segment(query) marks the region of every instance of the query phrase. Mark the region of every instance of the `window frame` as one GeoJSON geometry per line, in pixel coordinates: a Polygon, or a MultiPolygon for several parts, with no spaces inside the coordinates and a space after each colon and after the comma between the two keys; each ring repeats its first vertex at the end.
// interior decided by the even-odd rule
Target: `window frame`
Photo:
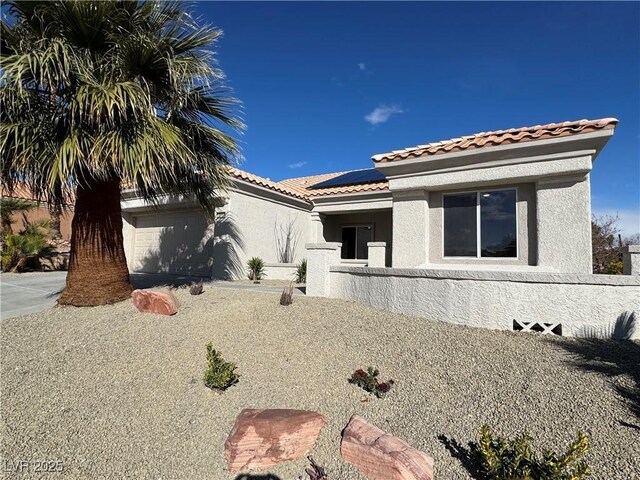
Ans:
{"type": "Polygon", "coordinates": [[[520,240],[519,217],[518,207],[519,197],[518,186],[514,187],[498,188],[491,189],[473,190],[442,193],[441,240],[441,258],[444,260],[458,260],[462,259],[469,260],[484,260],[511,261],[516,261],[520,260],[520,240]],[[516,257],[483,257],[481,254],[481,228],[480,195],[489,192],[501,192],[504,191],[515,191],[515,201],[516,253],[516,257]],[[463,195],[467,195],[476,193],[476,256],[445,256],[445,216],[444,196],[463,195]]]}
{"type": "MultiPolygon", "coordinates": [[[[355,247],[356,257],[357,255],[357,227],[371,227],[371,240],[373,243],[375,236],[375,223],[362,223],[360,224],[346,224],[340,225],[340,234],[341,232],[340,241],[342,245],[342,230],[345,228],[356,228],[355,237],[355,243],[356,243],[355,247]]],[[[343,259],[341,255],[341,260],[360,260],[365,261],[369,258],[344,258],[343,259]]]]}

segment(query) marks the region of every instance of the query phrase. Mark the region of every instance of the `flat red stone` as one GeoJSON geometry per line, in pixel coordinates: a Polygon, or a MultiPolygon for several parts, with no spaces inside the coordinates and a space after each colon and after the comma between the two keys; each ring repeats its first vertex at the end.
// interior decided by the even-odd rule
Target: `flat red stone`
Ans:
{"type": "Polygon", "coordinates": [[[299,410],[281,409],[245,409],[240,412],[225,444],[225,456],[229,471],[233,473],[244,470],[265,468],[303,456],[313,448],[320,431],[325,423],[324,418],[316,412],[299,410]]]}
{"type": "Polygon", "coordinates": [[[432,458],[417,450],[398,438],[391,435],[370,424],[360,417],[353,416],[343,432],[341,447],[341,455],[345,461],[354,465],[370,480],[432,480],[434,462],[432,458]]]}
{"type": "Polygon", "coordinates": [[[166,315],[173,315],[177,313],[180,304],[176,297],[171,292],[167,291],[137,290],[132,291],[132,300],[135,307],[141,312],[145,312],[166,315]]]}

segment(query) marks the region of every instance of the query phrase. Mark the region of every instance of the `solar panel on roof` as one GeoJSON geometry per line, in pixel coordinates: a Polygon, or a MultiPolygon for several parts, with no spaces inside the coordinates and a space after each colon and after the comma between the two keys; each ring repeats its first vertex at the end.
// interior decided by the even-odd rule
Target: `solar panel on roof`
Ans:
{"type": "Polygon", "coordinates": [[[379,182],[386,180],[386,177],[376,169],[368,169],[349,172],[308,187],[310,189],[328,188],[335,187],[355,185],[365,184],[379,182]]]}

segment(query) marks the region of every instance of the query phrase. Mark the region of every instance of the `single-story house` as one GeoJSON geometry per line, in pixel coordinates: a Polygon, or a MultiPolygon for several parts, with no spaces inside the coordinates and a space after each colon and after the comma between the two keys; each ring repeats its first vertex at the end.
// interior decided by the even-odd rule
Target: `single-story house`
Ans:
{"type": "Polygon", "coordinates": [[[166,198],[157,209],[126,192],[122,204],[125,223],[125,247],[131,271],[190,274],[216,278],[244,277],[246,260],[254,256],[264,259],[272,278],[290,278],[291,265],[306,257],[305,243],[341,242],[341,262],[347,265],[370,265],[368,243],[384,245],[382,267],[469,268],[591,274],[591,219],[589,175],[594,161],[613,133],[617,119],[603,118],[481,133],[375,155],[372,168],[274,181],[232,168],[232,185],[216,211],[215,218],[207,218],[194,204],[183,198],[166,198]]]}
{"type": "Polygon", "coordinates": [[[188,274],[224,279],[246,277],[246,261],[255,255],[266,261],[268,278],[292,280],[297,262],[308,258],[306,294],[353,300],[392,311],[468,325],[511,330],[532,330],[562,335],[640,338],[633,312],[640,312],[640,246],[628,246],[625,262],[626,275],[592,275],[590,174],[595,160],[613,134],[617,119],[603,118],[480,133],[374,155],[372,168],[274,181],[233,168],[231,187],[220,199],[213,218],[207,218],[190,199],[165,197],[155,209],[130,192],[124,192],[122,204],[126,253],[131,271],[188,274]]]}

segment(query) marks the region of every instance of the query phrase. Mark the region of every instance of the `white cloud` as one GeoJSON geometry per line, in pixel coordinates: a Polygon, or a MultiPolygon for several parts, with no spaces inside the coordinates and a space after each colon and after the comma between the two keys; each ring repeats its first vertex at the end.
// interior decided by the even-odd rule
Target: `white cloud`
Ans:
{"type": "Polygon", "coordinates": [[[366,121],[373,125],[375,125],[386,122],[393,114],[399,114],[404,112],[399,106],[395,105],[387,106],[389,105],[381,105],[376,107],[373,111],[364,117],[366,121]]]}
{"type": "Polygon", "coordinates": [[[366,64],[364,63],[358,63],[358,67],[360,71],[365,71],[366,69],[366,64]]]}
{"type": "Polygon", "coordinates": [[[300,161],[292,164],[289,164],[289,168],[294,169],[300,168],[307,164],[309,162],[304,161],[300,161]]]}
{"type": "Polygon", "coordinates": [[[596,217],[610,216],[619,218],[617,225],[622,236],[625,237],[640,233],[640,210],[607,209],[593,209],[592,213],[596,217]]]}

